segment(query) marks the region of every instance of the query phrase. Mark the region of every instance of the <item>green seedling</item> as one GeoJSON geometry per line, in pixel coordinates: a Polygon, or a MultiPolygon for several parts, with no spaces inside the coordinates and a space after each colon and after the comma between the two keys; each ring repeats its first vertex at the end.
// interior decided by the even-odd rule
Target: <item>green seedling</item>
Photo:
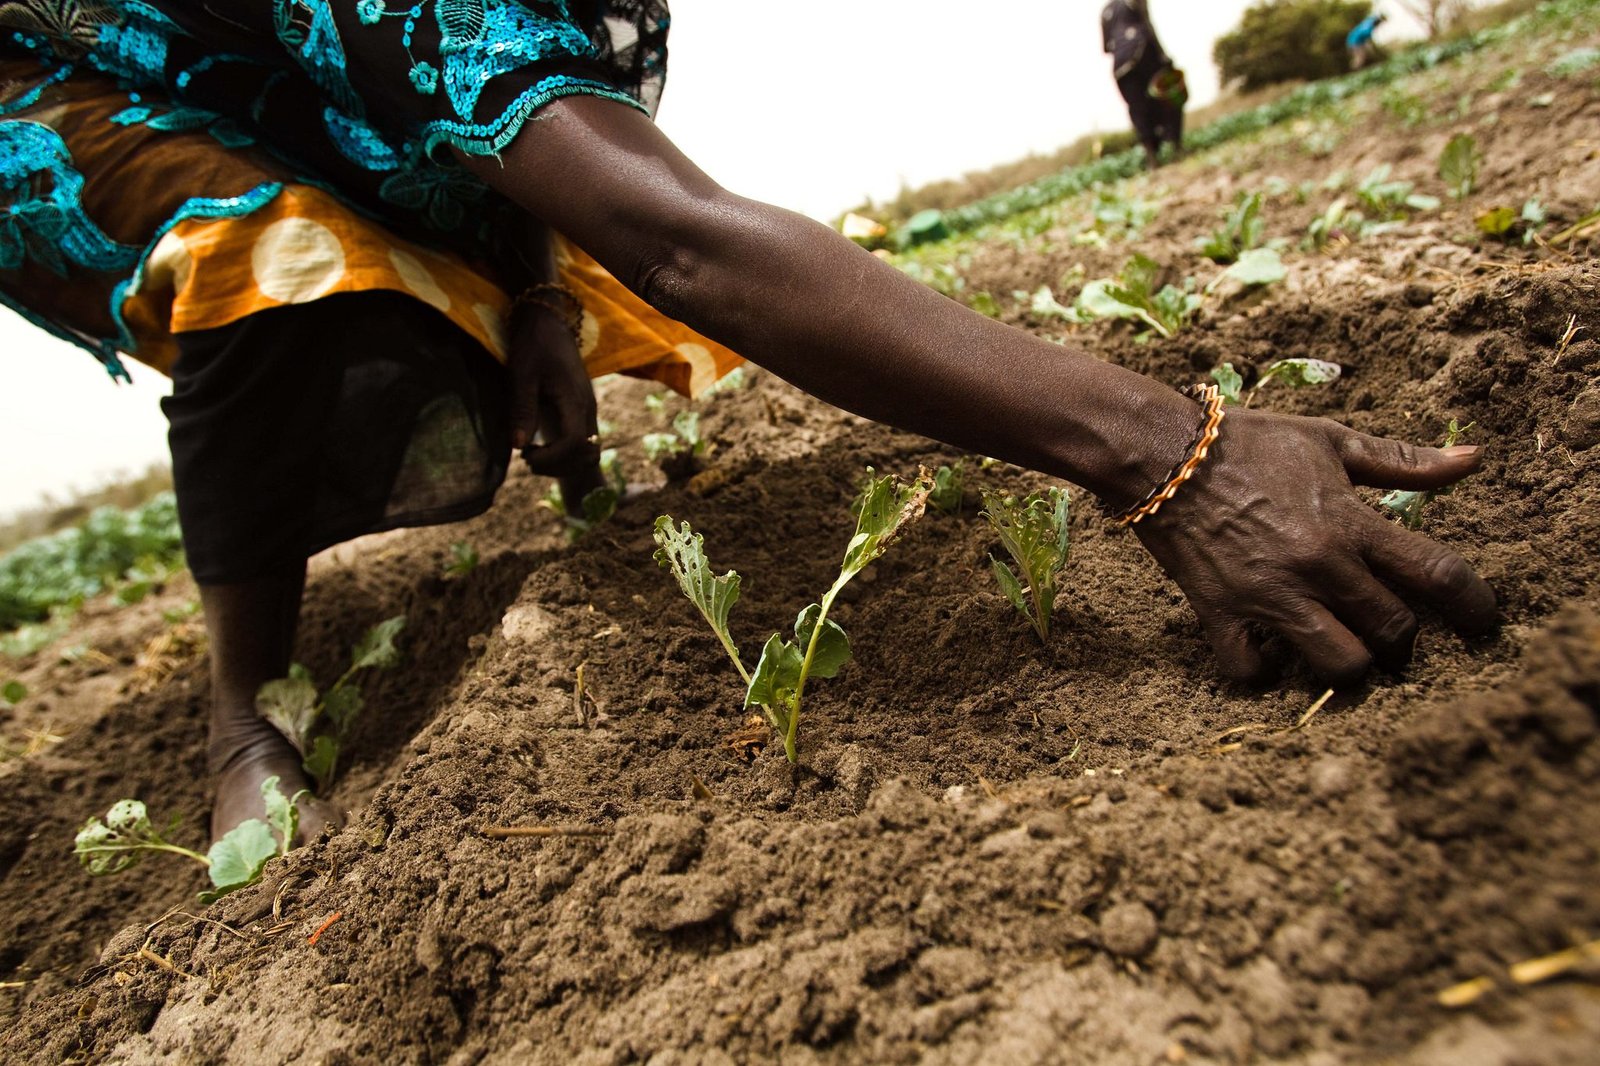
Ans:
{"type": "Polygon", "coordinates": [[[19,680],[13,679],[6,682],[0,689],[0,701],[13,706],[25,699],[28,693],[27,687],[19,680]]]}
{"type": "Polygon", "coordinates": [[[1202,255],[1219,264],[1231,264],[1237,261],[1242,253],[1262,246],[1265,242],[1265,222],[1261,217],[1261,211],[1265,198],[1262,192],[1241,193],[1225,216],[1221,229],[1198,239],[1197,244],[1202,255]]]}
{"type": "Polygon", "coordinates": [[[308,670],[299,664],[291,664],[287,678],[266,682],[257,693],[256,711],[282,733],[302,755],[305,770],[315,779],[318,792],[325,794],[334,777],[342,747],[365,703],[361,691],[352,679],[363,670],[391,668],[399,662],[400,654],[394,641],[407,622],[404,616],[393,617],[370,628],[355,646],[350,667],[321,696],[308,670]],[[324,719],[332,731],[312,734],[324,719]]]}
{"type": "Polygon", "coordinates": [[[480,564],[480,556],[477,550],[466,541],[457,541],[450,545],[451,560],[444,570],[444,575],[448,577],[461,577],[471,574],[480,564]]]}
{"type": "Polygon", "coordinates": [[[103,820],[92,817],[76,835],[73,853],[91,876],[114,875],[135,866],[148,852],[164,852],[182,856],[206,868],[214,889],[200,894],[201,903],[209,903],[259,880],[268,859],[288,853],[299,827],[298,802],[310,795],[304,790],[289,798],[279,789],[279,778],[273,775],[261,783],[261,794],[266,807],[267,820],[247,819],[215,842],[205,855],[173,843],[168,839],[179,823],[175,817],[164,831],[154,828],[143,802],[124,798],[111,807],[103,820]]]}
{"type": "Polygon", "coordinates": [[[1247,391],[1243,390],[1243,379],[1231,362],[1224,362],[1210,372],[1226,402],[1248,408],[1252,405],[1256,395],[1261,389],[1273,382],[1293,388],[1301,388],[1332,383],[1342,376],[1342,368],[1337,364],[1317,359],[1295,358],[1274,362],[1261,374],[1254,386],[1247,391]]]}
{"type": "Polygon", "coordinates": [[[827,617],[844,587],[882,554],[905,525],[923,515],[933,485],[924,474],[908,487],[893,477],[871,478],[856,502],[857,527],[845,553],[839,576],[821,600],[802,609],[795,622],[793,642],[776,632],[768,638],[754,672],[746,669],[729,628],[729,615],[740,594],[741,578],[735,570],[716,576],[705,555],[702,536],[667,514],[655,522],[656,561],[672,572],[683,592],[707,621],[746,684],[745,707],[759,707],[782,738],[789,762],[797,762],[797,741],[806,684],[812,678],[834,678],[854,656],[846,632],[827,617]]]}
{"type": "Polygon", "coordinates": [[[1211,295],[1226,282],[1233,281],[1247,289],[1271,285],[1283,281],[1287,276],[1287,269],[1279,253],[1275,248],[1264,247],[1247,250],[1241,253],[1238,259],[1207,286],[1206,293],[1211,295]]]}
{"type": "Polygon", "coordinates": [[[945,515],[959,515],[963,503],[965,484],[965,461],[959,461],[954,466],[942,465],[934,475],[928,503],[945,515]]]}
{"type": "Polygon", "coordinates": [[[570,511],[558,485],[552,484],[538,504],[563,520],[568,542],[575,543],[585,535],[613,517],[626,491],[627,483],[616,448],[601,451],[599,463],[604,484],[585,495],[576,514],[570,511]]]}
{"type": "MultiPolygon", "coordinates": [[[[1420,530],[1424,523],[1423,512],[1432,499],[1450,494],[1453,487],[1447,487],[1442,489],[1417,491],[1394,490],[1382,497],[1379,504],[1399,519],[1409,530],[1420,530]]],[[[1448,425],[1443,446],[1447,448],[1455,445],[1476,425],[1472,422],[1463,427],[1453,418],[1448,425]]]]}
{"type": "Polygon", "coordinates": [[[1478,214],[1474,220],[1478,229],[1484,236],[1508,241],[1520,238],[1523,244],[1532,244],[1538,237],[1539,232],[1548,220],[1548,214],[1540,201],[1535,198],[1525,201],[1520,212],[1508,206],[1498,206],[1478,214]]]}
{"type": "MultiPolygon", "coordinates": [[[[1356,190],[1357,199],[1380,224],[1407,220],[1411,211],[1431,211],[1440,208],[1439,198],[1416,193],[1414,184],[1408,181],[1391,179],[1392,168],[1386,164],[1376,168],[1356,190]]],[[[1363,232],[1364,237],[1376,231],[1369,225],[1363,232]]]]}
{"type": "Polygon", "coordinates": [[[1034,493],[1022,499],[986,491],[984,516],[999,536],[1003,546],[1022,572],[1021,579],[1006,562],[990,556],[992,570],[1005,596],[1032,626],[1042,642],[1048,643],[1054,603],[1058,589],[1057,578],[1068,562],[1070,548],[1069,503],[1068,490],[1056,488],[1044,494],[1034,493]]]}
{"type": "Polygon", "coordinates": [[[1438,164],[1438,174],[1455,200],[1463,200],[1474,191],[1483,159],[1475,139],[1471,134],[1461,133],[1451,138],[1441,153],[1438,164]]]}
{"type": "Polygon", "coordinates": [[[646,434],[642,439],[642,444],[648,459],[655,462],[678,455],[702,456],[709,450],[709,442],[700,433],[700,412],[686,410],[679,413],[672,419],[672,432],[646,434]]]}
{"type": "Polygon", "coordinates": [[[1117,318],[1138,321],[1163,338],[1172,338],[1185,327],[1201,305],[1201,298],[1193,292],[1192,281],[1180,288],[1169,284],[1157,290],[1155,286],[1160,270],[1158,264],[1142,254],[1137,254],[1125,265],[1120,277],[1099,279],[1085,286],[1074,308],[1080,320],[1089,321],[1104,318],[1117,318]]]}
{"type": "Polygon", "coordinates": [[[1302,248],[1309,251],[1321,251],[1331,243],[1361,235],[1366,219],[1362,213],[1352,208],[1346,198],[1340,197],[1333,201],[1321,216],[1311,222],[1302,243],[1302,248]]]}

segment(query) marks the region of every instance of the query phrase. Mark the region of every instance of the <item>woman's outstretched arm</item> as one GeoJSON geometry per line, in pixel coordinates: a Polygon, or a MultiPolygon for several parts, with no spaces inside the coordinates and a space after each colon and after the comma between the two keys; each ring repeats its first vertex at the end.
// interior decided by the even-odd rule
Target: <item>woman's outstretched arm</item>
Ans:
{"type": "MultiPolygon", "coordinates": [[[[501,192],[579,244],[647,301],[822,399],[867,417],[1073,481],[1120,509],[1142,498],[1183,457],[1201,417],[1198,405],[1155,381],[987,319],[923,287],[826,228],[795,214],[730,194],[702,173],[643,115],[607,100],[574,97],[551,105],[497,159],[470,159],[467,165],[501,192]]],[[[1358,434],[1330,421],[1241,412],[1230,417],[1212,457],[1161,514],[1137,526],[1141,539],[1185,591],[1206,627],[1225,675],[1250,678],[1262,669],[1254,622],[1278,630],[1295,642],[1318,672],[1336,684],[1354,680],[1377,659],[1396,664],[1409,657],[1416,619],[1389,587],[1438,603],[1461,629],[1478,632],[1494,623],[1494,595],[1458,555],[1383,520],[1357,496],[1350,484],[1432,489],[1475,470],[1478,450],[1415,448],[1358,434]]]]}

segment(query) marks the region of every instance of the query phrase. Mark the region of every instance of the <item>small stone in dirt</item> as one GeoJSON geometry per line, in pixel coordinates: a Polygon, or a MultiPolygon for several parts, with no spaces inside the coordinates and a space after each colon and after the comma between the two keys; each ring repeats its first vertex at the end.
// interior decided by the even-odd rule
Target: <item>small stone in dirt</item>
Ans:
{"type": "Polygon", "coordinates": [[[1310,791],[1315,798],[1326,802],[1338,799],[1348,794],[1354,786],[1354,771],[1347,760],[1332,755],[1320,759],[1312,765],[1308,775],[1310,791]]]}
{"type": "Polygon", "coordinates": [[[1102,946],[1111,953],[1126,958],[1138,958],[1150,953],[1159,939],[1159,928],[1155,916],[1143,903],[1127,902],[1112,906],[1100,917],[1100,938],[1102,946]]]}
{"type": "Polygon", "coordinates": [[[1576,451],[1582,451],[1600,444],[1600,390],[1592,387],[1580,394],[1567,415],[1563,430],[1563,436],[1569,447],[1576,451]]]}

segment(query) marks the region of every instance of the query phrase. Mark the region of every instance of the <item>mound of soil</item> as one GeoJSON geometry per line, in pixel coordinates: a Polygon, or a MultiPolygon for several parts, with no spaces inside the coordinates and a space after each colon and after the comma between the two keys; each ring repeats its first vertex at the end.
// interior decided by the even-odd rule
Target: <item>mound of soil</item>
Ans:
{"type": "MultiPolygon", "coordinates": [[[[1136,543],[1080,498],[1057,638],[1045,648],[1000,595],[987,570],[997,541],[977,515],[977,489],[1034,490],[1048,483],[828,409],[762,373],[702,404],[708,471],[629,500],[614,520],[569,548],[534,479],[515,476],[492,514],[460,527],[392,534],[338,550],[315,563],[300,643],[305,663],[327,678],[365,626],[405,612],[406,665],[368,684],[368,714],[335,797],[352,809],[345,829],[270,866],[264,882],[201,912],[189,868],[152,861],[117,879],[88,880],[69,855],[77,825],[126,795],[183,815],[189,844],[202,834],[204,654],[199,628],[166,620],[194,591],[181,582],[134,609],[91,608],[64,640],[20,666],[33,694],[0,723],[39,751],[0,768],[11,817],[0,825],[0,1002],[13,1061],[595,1063],[782,1062],[1233,1063],[1248,1062],[1585,1063],[1600,1040],[1600,999],[1582,982],[1516,987],[1506,967],[1600,936],[1596,844],[1600,775],[1600,342],[1578,332],[1600,300],[1600,271],[1586,255],[1472,246],[1472,208],[1557,186],[1585,210],[1600,197],[1600,104],[1586,85],[1531,76],[1478,133],[1489,161],[1474,202],[1376,241],[1294,260],[1290,284],[1229,305],[1171,341],[1137,344],[1125,326],[1096,326],[1080,339],[1108,357],[1179,384],[1226,359],[1253,370],[1289,353],[1340,362],[1345,377],[1326,389],[1262,394],[1274,409],[1333,416],[1367,432],[1431,442],[1454,417],[1490,448],[1485,471],[1431,508],[1428,531],[1461,552],[1501,593],[1505,623],[1493,638],[1466,644],[1429,617],[1412,667],[1337,696],[1304,722],[1321,689],[1295,664],[1266,692],[1219,684],[1193,613],[1136,543]],[[966,460],[968,500],[959,516],[928,515],[852,588],[838,611],[859,657],[839,678],[809,688],[799,767],[746,723],[739,680],[699,616],[651,559],[654,518],[668,513],[704,532],[711,561],[745,575],[732,628],[747,651],[830,584],[851,527],[846,507],[867,467],[902,472],[966,460]],[[1463,1011],[1439,1006],[1439,991],[1484,976],[1488,992],[1463,1011]],[[473,544],[484,561],[468,575],[442,576],[455,540],[473,544]],[[498,838],[493,827],[541,827],[551,836],[498,838]]],[[[1374,120],[1319,160],[1285,137],[1227,150],[1234,173],[1300,178],[1384,159],[1421,180],[1451,128],[1374,120]]],[[[1193,262],[1192,240],[1244,184],[1207,158],[1149,180],[1172,189],[1138,247],[1169,263],[1193,262]]],[[[1087,260],[1091,278],[1127,255],[1050,243],[984,246],[967,271],[973,289],[1029,292],[1087,260]]],[[[612,381],[602,402],[636,474],[647,389],[612,381]]],[[[1302,228],[1312,206],[1271,216],[1274,232],[1302,228]]]]}

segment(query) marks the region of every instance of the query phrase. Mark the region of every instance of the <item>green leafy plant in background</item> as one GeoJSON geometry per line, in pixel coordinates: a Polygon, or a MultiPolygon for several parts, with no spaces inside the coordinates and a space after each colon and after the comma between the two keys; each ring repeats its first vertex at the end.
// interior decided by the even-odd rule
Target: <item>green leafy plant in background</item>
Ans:
{"type": "Polygon", "coordinates": [[[304,790],[289,798],[279,788],[279,778],[274,775],[262,782],[261,791],[268,818],[245,820],[215,842],[205,855],[176,844],[168,839],[179,823],[175,817],[164,831],[154,827],[141,800],[121,799],[109,809],[104,819],[92,818],[77,832],[73,854],[92,877],[114,875],[135,866],[150,852],[163,852],[183,856],[207,869],[213,888],[199,896],[205,904],[258,881],[268,860],[288,853],[298,830],[299,814],[296,804],[309,795],[304,790]]]}
{"type": "Polygon", "coordinates": [[[133,588],[125,598],[135,600],[184,564],[175,500],[171,493],[163,493],[137,509],[125,510],[109,507],[97,508],[79,526],[24,543],[0,558],[0,631],[48,620],[53,613],[74,611],[83,601],[116,587],[118,583],[131,576],[133,588]]]}
{"type": "Polygon", "coordinates": [[[1534,197],[1524,202],[1520,212],[1509,206],[1496,206],[1476,215],[1475,223],[1479,232],[1488,237],[1508,241],[1520,239],[1524,244],[1532,244],[1548,220],[1548,214],[1540,201],[1534,197]]]}
{"type": "Polygon", "coordinates": [[[1351,207],[1348,198],[1340,197],[1332,202],[1326,210],[1309,224],[1301,246],[1306,251],[1323,251],[1329,243],[1341,239],[1349,239],[1353,236],[1359,237],[1366,220],[1361,212],[1351,207]]]}
{"type": "Polygon", "coordinates": [[[797,762],[797,741],[806,684],[812,678],[834,678],[854,656],[846,632],[828,617],[841,590],[882,554],[904,526],[922,516],[933,486],[926,473],[908,486],[891,477],[876,478],[869,470],[869,480],[853,507],[858,519],[837,579],[819,601],[804,608],[795,620],[793,642],[776,632],[768,638],[754,672],[746,668],[729,630],[729,615],[740,594],[741,575],[731,570],[719,576],[714,573],[705,555],[702,535],[695,533],[687,522],[677,523],[669,514],[657,518],[654,531],[657,562],[673,574],[686,597],[697,607],[720,641],[746,685],[745,707],[759,707],[782,738],[789,762],[797,762]]]}
{"type": "Polygon", "coordinates": [[[1230,281],[1236,282],[1245,289],[1257,288],[1279,283],[1287,277],[1287,269],[1280,254],[1275,248],[1263,247],[1242,252],[1237,260],[1206,287],[1207,294],[1211,294],[1230,281]]]}
{"type": "Polygon", "coordinates": [[[27,697],[28,691],[27,687],[19,680],[13,679],[0,686],[0,700],[13,707],[27,697]]]}
{"type": "Polygon", "coordinates": [[[558,485],[551,485],[539,504],[550,511],[563,521],[568,542],[575,543],[595,528],[613,517],[626,491],[627,484],[617,449],[606,449],[601,452],[599,463],[604,484],[585,495],[577,512],[571,512],[558,485]]]}
{"type": "Polygon", "coordinates": [[[1171,338],[1183,329],[1201,306],[1201,299],[1189,283],[1182,289],[1169,284],[1156,289],[1161,267],[1143,254],[1137,254],[1126,263],[1119,277],[1098,279],[1085,286],[1074,307],[1081,322],[1105,318],[1126,319],[1141,323],[1164,338],[1171,338]]]}
{"type": "Polygon", "coordinates": [[[700,412],[691,410],[680,411],[673,419],[670,432],[645,434],[641,442],[647,457],[653,462],[679,455],[703,456],[709,448],[709,443],[700,432],[700,412]]]}
{"type": "Polygon", "coordinates": [[[1262,192],[1239,193],[1233,206],[1226,214],[1221,228],[1197,240],[1200,253],[1218,264],[1231,264],[1237,261],[1243,252],[1263,246],[1265,239],[1265,220],[1260,216],[1265,198],[1262,192]]]}
{"type": "Polygon", "coordinates": [[[958,461],[954,466],[944,465],[939,468],[934,475],[931,489],[928,500],[929,504],[942,513],[949,515],[957,515],[962,507],[966,482],[964,461],[958,461]]]}
{"type": "Polygon", "coordinates": [[[256,710],[286,737],[302,755],[305,770],[315,779],[318,792],[324,794],[334,778],[342,747],[365,703],[354,677],[363,670],[391,668],[399,662],[400,654],[395,642],[407,621],[402,615],[382,621],[367,631],[354,647],[350,667],[320,695],[308,670],[299,664],[291,664],[287,678],[266,682],[257,693],[256,710]],[[313,735],[314,729],[325,720],[331,731],[313,735]]]}
{"type": "Polygon", "coordinates": [[[1472,134],[1462,133],[1452,137],[1443,150],[1438,162],[1438,174],[1455,200],[1463,200],[1475,190],[1483,158],[1472,134]]]}
{"type": "Polygon", "coordinates": [[[464,541],[455,541],[450,546],[450,560],[443,572],[446,577],[461,577],[471,574],[480,564],[479,552],[471,545],[464,541]]]}
{"type": "Polygon", "coordinates": [[[1005,562],[990,556],[992,570],[1005,596],[1032,626],[1042,642],[1048,643],[1059,574],[1066,566],[1070,553],[1069,492],[1055,487],[1046,493],[1034,493],[1022,499],[988,491],[984,492],[984,516],[1000,538],[1002,545],[1021,571],[1021,577],[1005,562]]]}
{"type": "Polygon", "coordinates": [[[1248,392],[1243,387],[1243,378],[1231,362],[1224,362],[1210,372],[1226,402],[1247,407],[1251,406],[1258,392],[1273,381],[1292,388],[1301,388],[1332,383],[1342,376],[1342,368],[1337,364],[1321,360],[1305,358],[1293,358],[1274,362],[1266,368],[1248,392]]]}
{"type": "Polygon", "coordinates": [[[1392,168],[1386,163],[1376,168],[1355,190],[1358,200],[1368,211],[1372,217],[1384,223],[1405,221],[1413,211],[1425,212],[1439,209],[1440,201],[1436,197],[1416,193],[1414,182],[1392,179],[1392,168]]]}
{"type": "MultiPolygon", "coordinates": [[[[1424,510],[1433,499],[1451,493],[1453,486],[1441,489],[1418,491],[1397,490],[1384,495],[1380,501],[1381,506],[1398,518],[1409,529],[1420,530],[1424,523],[1424,510]]],[[[1452,447],[1474,428],[1475,422],[1462,426],[1453,418],[1447,428],[1443,447],[1452,447]]]]}

